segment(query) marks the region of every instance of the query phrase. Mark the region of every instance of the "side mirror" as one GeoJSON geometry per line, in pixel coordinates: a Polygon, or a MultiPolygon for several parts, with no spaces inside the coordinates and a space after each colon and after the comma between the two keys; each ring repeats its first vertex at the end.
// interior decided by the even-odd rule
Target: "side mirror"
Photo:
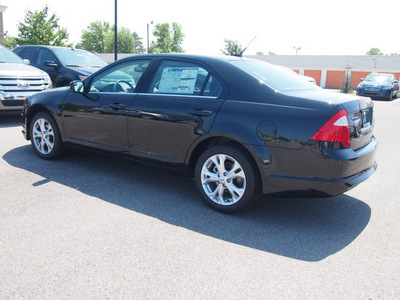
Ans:
{"type": "Polygon", "coordinates": [[[364,81],[364,78],[360,78],[360,81],[364,81]]]}
{"type": "Polygon", "coordinates": [[[397,84],[398,82],[399,81],[395,80],[394,83],[397,84]]]}
{"type": "Polygon", "coordinates": [[[26,65],[30,65],[30,63],[29,59],[23,59],[23,60],[26,65]]]}
{"type": "Polygon", "coordinates": [[[46,60],[44,62],[44,66],[57,67],[58,66],[54,61],[50,61],[46,60]]]}
{"type": "Polygon", "coordinates": [[[85,87],[84,82],[82,81],[75,80],[70,83],[70,88],[73,93],[81,93],[83,94],[85,87]]]}

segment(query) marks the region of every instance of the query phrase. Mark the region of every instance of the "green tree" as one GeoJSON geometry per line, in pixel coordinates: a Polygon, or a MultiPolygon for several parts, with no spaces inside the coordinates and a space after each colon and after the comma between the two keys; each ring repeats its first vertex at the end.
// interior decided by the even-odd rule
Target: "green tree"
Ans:
{"type": "Polygon", "coordinates": [[[171,44],[172,52],[175,53],[183,53],[184,51],[181,45],[183,43],[184,35],[182,31],[182,28],[180,24],[174,22],[173,24],[172,22],[172,46],[171,44]]]}
{"type": "Polygon", "coordinates": [[[135,53],[145,53],[145,49],[143,44],[142,39],[138,34],[137,32],[133,32],[133,34],[132,34],[135,41],[135,53]]]}
{"type": "Polygon", "coordinates": [[[235,55],[239,55],[242,53],[243,49],[241,45],[239,45],[238,41],[236,41],[225,39],[225,48],[222,50],[221,50],[223,54],[227,55],[231,55],[231,56],[235,55]]]}
{"type": "Polygon", "coordinates": [[[181,25],[174,22],[172,25],[172,29],[171,31],[169,23],[156,24],[154,29],[153,34],[156,38],[156,42],[153,41],[149,50],[149,52],[154,53],[183,53],[184,51],[181,45],[183,41],[184,37],[182,30],[181,25]]]}
{"type": "MultiPolygon", "coordinates": [[[[108,22],[97,21],[91,23],[82,33],[81,37],[81,41],[76,47],[93,52],[102,53],[110,53],[114,52],[114,42],[115,44],[114,35],[115,37],[114,28],[116,27],[110,25],[108,22]]],[[[128,29],[123,27],[118,30],[118,37],[117,41],[118,45],[118,52],[123,53],[144,53],[144,49],[143,45],[142,40],[136,32],[132,32],[128,29]]]]}
{"type": "Polygon", "coordinates": [[[82,49],[93,52],[102,53],[106,52],[106,40],[107,36],[111,33],[111,27],[109,23],[100,21],[96,21],[91,23],[84,32],[83,30],[81,37],[81,42],[75,47],[82,49]]]}
{"type": "Polygon", "coordinates": [[[6,37],[3,41],[3,46],[4,46],[12,50],[13,48],[17,46],[17,42],[15,37],[10,36],[6,36],[6,37]]]}
{"type": "MultiPolygon", "coordinates": [[[[136,53],[135,50],[135,40],[133,34],[129,29],[122,27],[122,28],[118,30],[117,37],[117,42],[118,52],[121,53],[136,53]]],[[[111,30],[108,34],[106,38],[106,49],[105,49],[107,53],[111,53],[115,51],[115,38],[114,27],[113,25],[111,30]]]]}
{"type": "Polygon", "coordinates": [[[58,24],[59,18],[55,14],[49,15],[47,4],[42,10],[38,10],[33,12],[29,10],[26,13],[24,22],[19,22],[18,27],[18,38],[7,37],[7,43],[12,44],[14,43],[20,45],[44,45],[67,46],[71,46],[67,43],[69,35],[65,28],[61,28],[58,24]]]}
{"type": "Polygon", "coordinates": [[[365,54],[370,55],[383,55],[383,54],[380,50],[379,48],[372,48],[365,54]]]}

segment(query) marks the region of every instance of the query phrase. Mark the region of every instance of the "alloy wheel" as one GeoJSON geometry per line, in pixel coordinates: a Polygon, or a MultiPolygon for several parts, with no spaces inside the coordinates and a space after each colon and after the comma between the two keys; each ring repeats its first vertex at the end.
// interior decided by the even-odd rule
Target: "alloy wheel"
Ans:
{"type": "Polygon", "coordinates": [[[51,125],[47,120],[43,118],[38,118],[35,122],[32,128],[32,137],[34,144],[36,148],[40,153],[45,155],[50,153],[52,150],[54,146],[55,136],[54,138],[54,133],[53,129],[51,125]]]}
{"type": "Polygon", "coordinates": [[[204,191],[210,200],[220,205],[232,205],[238,202],[244,195],[246,188],[246,176],[244,170],[237,160],[230,156],[225,154],[215,154],[207,159],[203,165],[201,172],[201,183],[204,191]]]}

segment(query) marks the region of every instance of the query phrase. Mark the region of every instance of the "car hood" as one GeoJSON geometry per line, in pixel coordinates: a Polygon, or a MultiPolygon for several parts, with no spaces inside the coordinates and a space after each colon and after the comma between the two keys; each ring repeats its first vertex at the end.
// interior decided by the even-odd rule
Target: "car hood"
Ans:
{"type": "Polygon", "coordinates": [[[74,71],[82,74],[83,75],[87,75],[87,76],[92,74],[102,68],[100,67],[67,67],[70,69],[74,71]]]}
{"type": "Polygon", "coordinates": [[[21,63],[0,63],[0,76],[24,77],[46,77],[47,73],[35,67],[31,66],[21,63]]]}

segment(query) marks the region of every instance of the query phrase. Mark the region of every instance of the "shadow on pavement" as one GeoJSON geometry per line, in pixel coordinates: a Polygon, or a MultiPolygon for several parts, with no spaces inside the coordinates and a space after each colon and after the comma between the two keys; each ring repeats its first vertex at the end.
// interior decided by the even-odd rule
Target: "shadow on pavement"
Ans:
{"type": "Polygon", "coordinates": [[[318,261],[338,252],[350,244],[364,229],[370,220],[371,210],[366,203],[346,195],[322,199],[311,199],[263,198],[256,205],[244,212],[234,215],[226,215],[213,211],[203,203],[195,190],[194,183],[189,179],[162,169],[116,158],[102,156],[90,153],[74,152],[57,161],[46,161],[39,158],[34,154],[30,146],[23,146],[10,151],[3,156],[4,160],[13,166],[39,175],[45,178],[32,186],[40,186],[52,181],[62,184],[86,194],[133,211],[157,218],[162,221],[218,239],[291,258],[306,261],[318,261]]]}
{"type": "Polygon", "coordinates": [[[18,115],[0,115],[0,128],[14,127],[18,127],[19,125],[22,129],[22,118],[19,113],[18,115]]]}

